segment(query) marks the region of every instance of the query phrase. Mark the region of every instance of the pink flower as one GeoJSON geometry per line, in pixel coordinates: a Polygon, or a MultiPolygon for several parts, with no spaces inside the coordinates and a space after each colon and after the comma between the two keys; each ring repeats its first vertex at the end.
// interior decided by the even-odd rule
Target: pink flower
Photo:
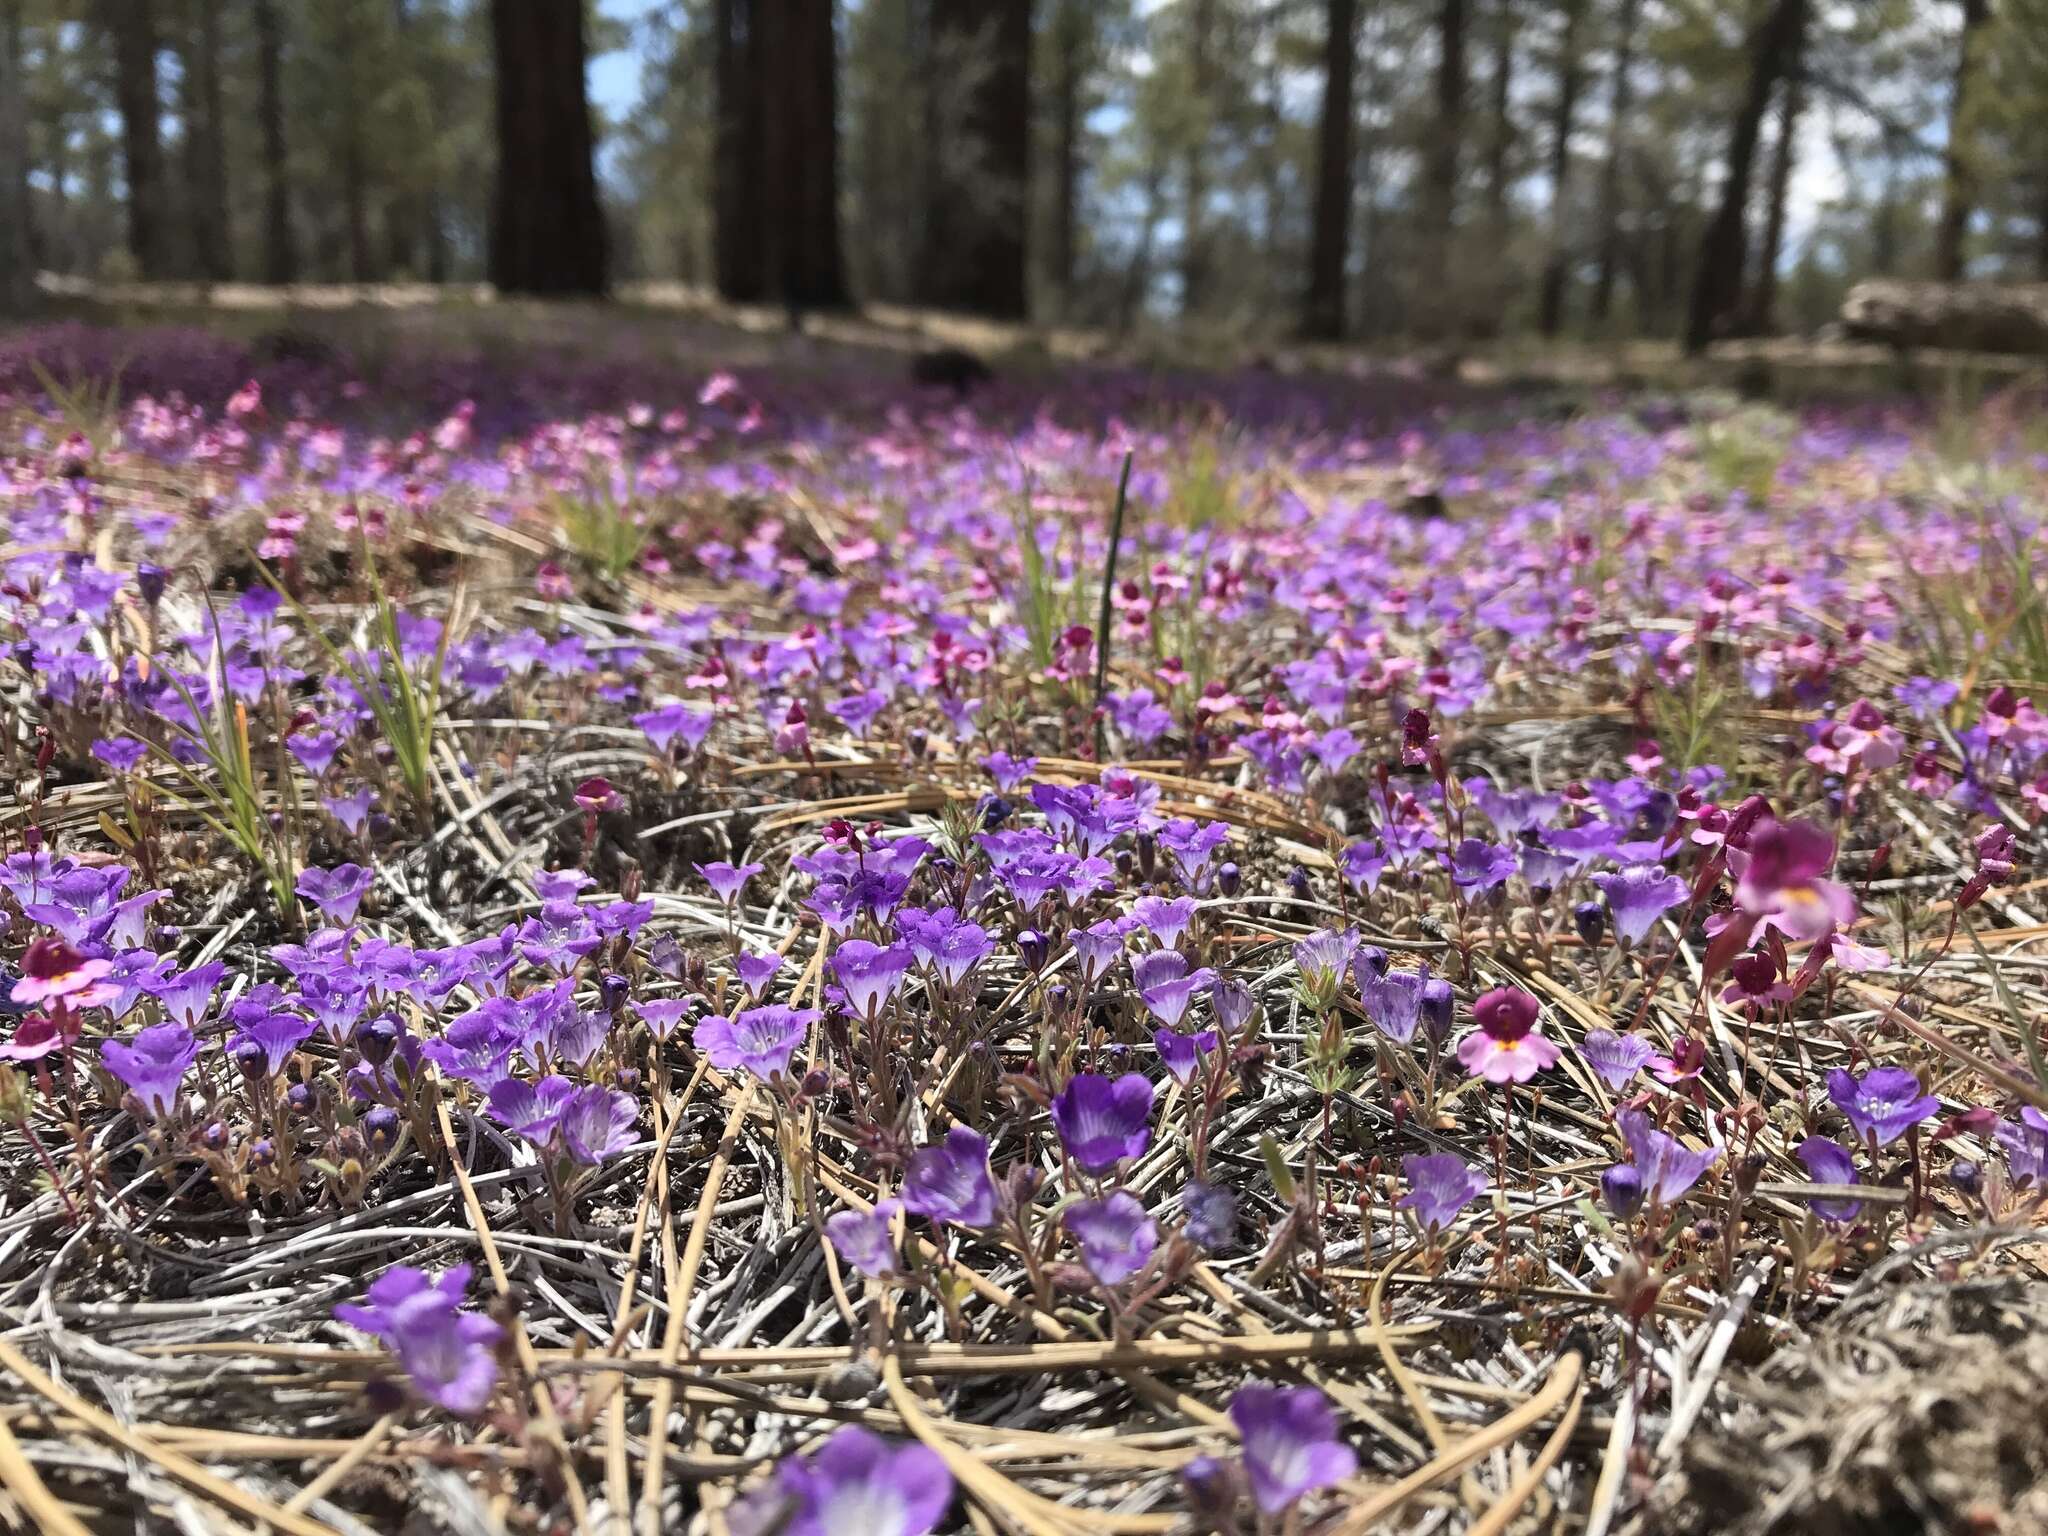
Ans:
{"type": "Polygon", "coordinates": [[[1748,919],[1779,930],[1789,941],[1814,941],[1837,928],[1849,926],[1856,918],[1856,904],[1847,886],[1822,878],[1834,862],[1834,840],[1823,830],[1808,823],[1783,823],[1771,820],[1753,830],[1735,894],[1736,905],[1748,919]]]}
{"type": "Polygon", "coordinates": [[[41,938],[30,945],[21,962],[22,976],[9,993],[13,1002],[31,1006],[62,998],[73,1008],[96,1006],[114,998],[117,989],[102,984],[100,979],[113,969],[111,960],[88,959],[59,939],[41,938]]]}
{"type": "Polygon", "coordinates": [[[1540,1003],[1530,994],[1517,988],[1498,988],[1481,995],[1473,1004],[1473,1016],[1479,1027],[1460,1042],[1457,1051],[1459,1062],[1472,1075],[1494,1084],[1529,1082],[1537,1073],[1557,1064],[1559,1048],[1539,1032],[1540,1003]]]}

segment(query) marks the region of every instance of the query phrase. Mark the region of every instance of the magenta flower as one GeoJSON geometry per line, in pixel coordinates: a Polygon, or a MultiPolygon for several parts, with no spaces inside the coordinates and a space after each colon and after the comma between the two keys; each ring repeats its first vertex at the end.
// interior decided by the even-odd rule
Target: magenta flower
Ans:
{"type": "Polygon", "coordinates": [[[150,1114],[165,1119],[175,1110],[183,1078],[198,1056],[198,1043],[192,1032],[181,1024],[165,1022],[144,1029],[129,1043],[109,1039],[101,1045],[101,1061],[108,1071],[125,1084],[150,1114]]]}
{"type": "Polygon", "coordinates": [[[87,958],[63,940],[44,937],[29,944],[20,964],[21,976],[11,988],[10,997],[13,1002],[31,1007],[62,999],[68,1008],[91,1008],[112,999],[117,989],[101,981],[114,968],[111,959],[87,958]]]}
{"type": "Polygon", "coordinates": [[[1128,1192],[1119,1189],[1102,1198],[1076,1202],[1065,1210],[1060,1222],[1078,1244],[1083,1265],[1098,1283],[1105,1287],[1117,1286],[1144,1268],[1157,1248],[1157,1226],[1140,1201],[1128,1192]]]}
{"type": "Polygon", "coordinates": [[[1610,1030],[1595,1028],[1587,1031],[1580,1048],[1581,1054],[1610,1091],[1619,1093],[1626,1084],[1656,1053],[1651,1042],[1635,1034],[1617,1034],[1610,1030]]]}
{"type": "Polygon", "coordinates": [[[987,1140],[968,1127],[957,1125],[948,1130],[943,1142],[917,1150],[908,1161],[902,1195],[904,1208],[927,1219],[982,1229],[995,1223],[998,1209],[997,1194],[989,1165],[987,1140]]]}
{"type": "Polygon", "coordinates": [[[1228,1411],[1242,1442],[1244,1464],[1257,1506],[1266,1517],[1281,1514],[1309,1493],[1334,1485],[1356,1475],[1357,1455],[1338,1437],[1335,1417],[1325,1396],[1312,1387],[1282,1388],[1249,1383],[1234,1394],[1228,1411]]]}
{"type": "Polygon", "coordinates": [[[1866,1072],[1860,1079],[1839,1068],[1830,1071],[1826,1080],[1830,1097],[1848,1118],[1861,1139],[1875,1139],[1879,1146],[1888,1145],[1906,1130],[1934,1116],[1939,1110],[1938,1098],[1923,1093],[1916,1075],[1901,1067],[1877,1067],[1866,1072]]]}
{"type": "Polygon", "coordinates": [[[1811,941],[1855,921],[1855,900],[1845,885],[1823,878],[1834,862],[1834,841],[1824,830],[1807,823],[1783,823],[1768,819],[1752,830],[1734,899],[1742,915],[1778,930],[1790,941],[1811,941]]]}
{"type": "Polygon", "coordinates": [[[1558,1047],[1542,1035],[1538,1029],[1540,1006],[1536,998],[1521,989],[1502,987],[1483,994],[1473,1003],[1473,1014],[1479,1028],[1465,1037],[1456,1048],[1459,1061],[1469,1074],[1497,1084],[1523,1083],[1557,1063],[1558,1047]]]}
{"type": "Polygon", "coordinates": [[[466,1415],[478,1413],[489,1399],[497,1377],[496,1349],[503,1330],[489,1318],[462,1310],[460,1304],[471,1274],[470,1265],[458,1265],[431,1279],[424,1271],[407,1266],[392,1267],[368,1288],[367,1305],[342,1304],[335,1308],[336,1319],[384,1341],[421,1395],[449,1412],[466,1415]]]}
{"type": "Polygon", "coordinates": [[[1155,1095],[1152,1083],[1142,1073],[1129,1073],[1114,1079],[1102,1075],[1085,1073],[1074,1075],[1052,1101],[1051,1116],[1067,1154],[1086,1172],[1099,1175],[1113,1168],[1118,1162],[1142,1155],[1150,1141],[1149,1119],[1155,1095]]]}
{"type": "Polygon", "coordinates": [[[1410,1155],[1403,1158],[1403,1172],[1410,1189],[1396,1202],[1397,1208],[1413,1212],[1420,1225],[1433,1234],[1447,1226],[1465,1206],[1487,1190],[1486,1178],[1462,1158],[1453,1153],[1410,1155]]]}
{"type": "Polygon", "coordinates": [[[776,1005],[744,1010],[732,1018],[711,1017],[696,1025],[693,1042],[719,1071],[745,1070],[764,1082],[788,1073],[792,1055],[803,1043],[811,1025],[819,1018],[819,1011],[776,1005]]]}
{"type": "Polygon", "coordinates": [[[813,1455],[782,1461],[769,1483],[740,1502],[730,1520],[735,1536],[924,1536],[937,1528],[953,1500],[953,1481],[941,1457],[920,1443],[891,1443],[859,1425],[841,1427],[813,1455]]]}
{"type": "Polygon", "coordinates": [[[1685,900],[1691,891],[1684,879],[1666,873],[1661,864],[1637,864],[1613,874],[1595,874],[1591,881],[1605,897],[1617,936],[1630,947],[1641,942],[1664,913],[1685,900]]]}
{"type": "Polygon", "coordinates": [[[868,1211],[842,1210],[825,1220],[826,1233],[839,1257],[863,1275],[876,1278],[891,1273],[897,1268],[897,1254],[892,1229],[893,1220],[904,1208],[901,1200],[885,1199],[868,1211]]]}

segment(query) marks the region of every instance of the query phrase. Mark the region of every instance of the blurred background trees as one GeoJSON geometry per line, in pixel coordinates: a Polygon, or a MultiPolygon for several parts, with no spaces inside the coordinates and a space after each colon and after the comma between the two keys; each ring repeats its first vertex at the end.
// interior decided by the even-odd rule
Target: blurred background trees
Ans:
{"type": "Polygon", "coordinates": [[[1116,329],[1159,320],[1240,338],[1719,337],[1817,326],[1859,276],[2048,277],[2048,0],[376,0],[0,0],[0,303],[28,268],[97,279],[475,282],[535,293],[590,293],[651,279],[798,310],[893,302],[1116,329]]]}

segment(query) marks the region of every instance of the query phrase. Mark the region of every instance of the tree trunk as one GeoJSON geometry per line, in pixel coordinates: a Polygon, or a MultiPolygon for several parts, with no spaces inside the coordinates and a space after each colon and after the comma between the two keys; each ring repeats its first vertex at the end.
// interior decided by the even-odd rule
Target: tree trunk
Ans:
{"type": "Polygon", "coordinates": [[[1599,200],[1599,240],[1597,272],[1590,313],[1595,322],[1604,322],[1609,318],[1620,253],[1621,171],[1632,106],[1632,74],[1640,0],[1621,0],[1610,89],[1611,105],[1599,200]]]}
{"type": "Polygon", "coordinates": [[[955,153],[940,155],[927,212],[921,283],[923,300],[935,306],[1004,319],[1023,319],[1028,311],[1025,228],[1029,165],[1031,0],[935,0],[932,22],[940,60],[972,60],[978,84],[955,122],[941,126],[941,136],[959,139],[955,153]]]}
{"type": "Polygon", "coordinates": [[[714,264],[719,292],[733,302],[780,301],[792,310],[844,307],[849,302],[838,219],[837,55],[832,0],[719,0],[714,16],[716,111],[714,264]]]}
{"type": "Polygon", "coordinates": [[[1444,335],[1453,323],[1451,274],[1466,87],[1466,0],[1439,0],[1438,23],[1439,56],[1435,87],[1435,121],[1424,154],[1424,184],[1422,193],[1421,290],[1423,297],[1415,306],[1419,329],[1426,338],[1444,335]]]}
{"type": "Polygon", "coordinates": [[[2043,175],[2035,194],[2037,226],[2035,240],[2035,265],[2037,278],[2048,282],[2048,175],[2043,175]]]}
{"type": "Polygon", "coordinates": [[[1504,247],[1508,226],[1509,157],[1513,142],[1512,95],[1514,58],[1518,27],[1514,0],[1498,0],[1494,16],[1494,55],[1490,84],[1491,99],[1490,130],[1485,168],[1487,221],[1500,250],[1504,247]]]}
{"type": "Polygon", "coordinates": [[[1569,263],[1569,198],[1570,146],[1581,80],[1579,34],[1585,0],[1563,0],[1563,27],[1561,36],[1556,106],[1551,159],[1552,201],[1551,229],[1542,280],[1539,309],[1539,329],[1544,338],[1555,338],[1562,328],[1565,293],[1569,263]]]}
{"type": "Polygon", "coordinates": [[[208,282],[224,282],[231,276],[232,249],[227,200],[221,71],[219,0],[197,0],[191,26],[180,29],[180,52],[183,68],[179,94],[183,128],[183,173],[186,215],[191,227],[195,275],[208,282]]]}
{"type": "Polygon", "coordinates": [[[1359,20],[1356,0],[1327,0],[1323,90],[1320,114],[1309,284],[1302,324],[1304,336],[1314,339],[1340,340],[1345,330],[1345,271],[1353,198],[1353,92],[1359,20]]]}
{"type": "Polygon", "coordinates": [[[276,0],[254,0],[254,17],[259,59],[259,113],[263,151],[264,181],[264,281],[279,285],[297,282],[298,264],[290,213],[290,183],[285,141],[282,84],[283,39],[276,0]]]}
{"type": "Polygon", "coordinates": [[[0,315],[19,316],[31,309],[35,296],[28,195],[29,140],[23,89],[21,0],[0,0],[0,315]]]}
{"type": "Polygon", "coordinates": [[[1971,140],[1973,125],[1969,120],[1981,35],[1991,15],[1990,0],[1961,0],[1962,20],[1944,156],[1944,196],[1936,237],[1935,269],[1938,279],[1954,282],[1962,277],[1966,266],[1966,238],[1977,195],[1977,181],[1971,140]]]}
{"type": "Polygon", "coordinates": [[[606,238],[594,171],[594,141],[585,87],[586,61],[582,0],[492,0],[490,13],[495,74],[495,114],[498,161],[489,254],[489,278],[501,292],[550,295],[601,294],[605,287],[606,238]]]}
{"type": "Polygon", "coordinates": [[[1052,228],[1050,240],[1050,274],[1062,313],[1071,315],[1077,266],[1083,96],[1089,40],[1085,0],[1061,0],[1054,19],[1058,75],[1056,82],[1056,154],[1052,228]]]}
{"type": "Polygon", "coordinates": [[[1193,121],[1198,125],[1186,148],[1181,254],[1181,312],[1192,315],[1207,298],[1208,272],[1207,204],[1209,195],[1206,171],[1207,130],[1212,124],[1211,100],[1214,90],[1211,35],[1215,24],[1213,0],[1189,0],[1190,83],[1193,121]]]}
{"type": "Polygon", "coordinates": [[[1731,128],[1719,205],[1705,232],[1694,277],[1684,337],[1685,350],[1691,355],[1701,353],[1739,307],[1747,244],[1745,229],[1752,168],[1763,119],[1774,86],[1797,55],[1806,24],[1807,0],[1777,0],[1752,36],[1746,91],[1731,128]]]}
{"type": "Polygon", "coordinates": [[[1783,82],[1778,126],[1770,173],[1765,230],[1759,260],[1752,311],[1754,328],[1761,334],[1774,333],[1777,327],[1775,310],[1778,288],[1778,271],[1782,255],[1787,218],[1790,185],[1797,154],[1797,136],[1804,103],[1803,86],[1796,70],[1783,82]]]}
{"type": "Polygon", "coordinates": [[[157,37],[152,0],[100,0],[103,25],[112,37],[115,60],[115,96],[120,117],[125,178],[127,182],[127,244],[142,278],[156,280],[169,274],[165,250],[167,223],[156,60],[157,37]]]}

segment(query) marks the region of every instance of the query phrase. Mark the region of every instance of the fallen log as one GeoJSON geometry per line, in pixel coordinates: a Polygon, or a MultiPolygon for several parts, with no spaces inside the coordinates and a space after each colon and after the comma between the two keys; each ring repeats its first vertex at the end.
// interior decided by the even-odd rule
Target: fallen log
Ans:
{"type": "Polygon", "coordinates": [[[1901,349],[1932,348],[2048,357],[2048,284],[1951,283],[1884,279],[1860,282],[1850,289],[1841,309],[1842,324],[1852,339],[1885,343],[1901,349]]]}

